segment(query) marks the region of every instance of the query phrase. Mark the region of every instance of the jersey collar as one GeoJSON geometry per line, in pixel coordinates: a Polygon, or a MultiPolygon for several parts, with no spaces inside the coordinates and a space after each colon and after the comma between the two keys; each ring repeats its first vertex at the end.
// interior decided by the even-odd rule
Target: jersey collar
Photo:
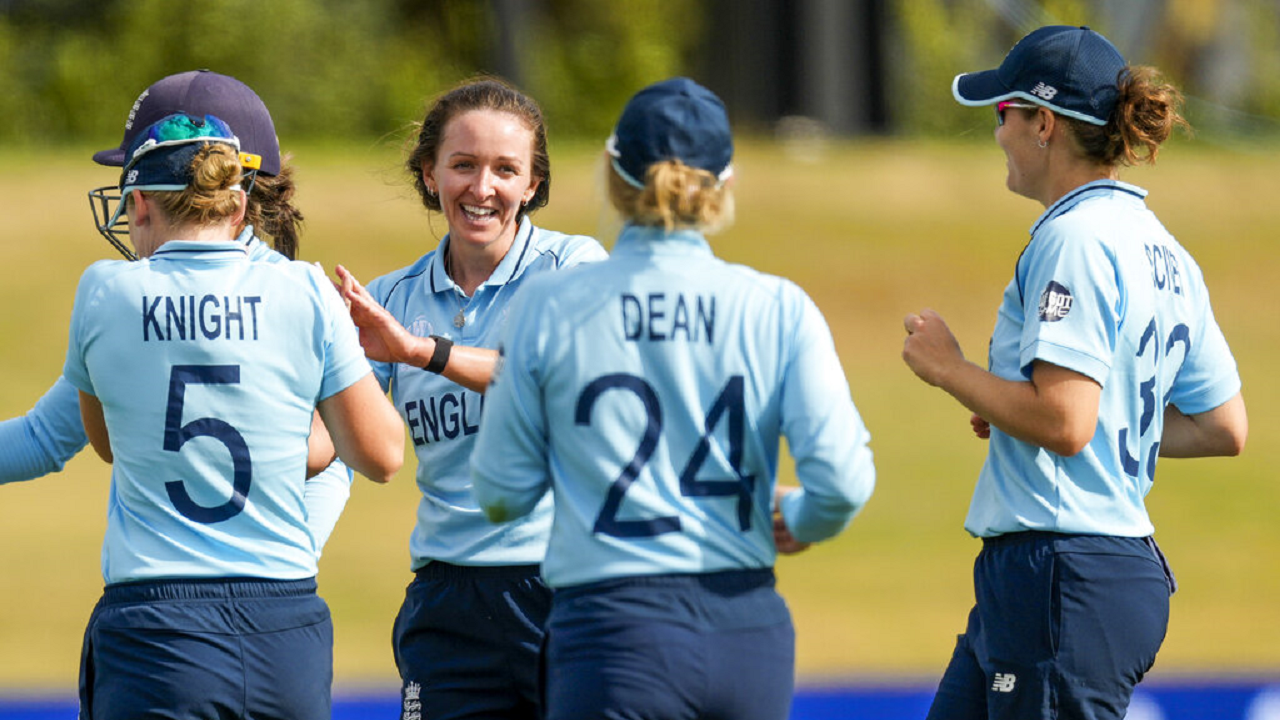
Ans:
{"type": "Polygon", "coordinates": [[[1148,194],[1145,189],[1116,180],[1105,179],[1091,182],[1078,187],[1067,193],[1050,206],[1037,220],[1030,230],[1030,234],[1034,236],[1044,224],[1076,207],[1079,203],[1088,198],[1109,194],[1123,193],[1131,195],[1143,201],[1148,194]]]}
{"type": "MultiPolygon", "coordinates": [[[[503,286],[519,276],[527,264],[534,228],[527,214],[521,220],[511,246],[489,277],[479,286],[503,286]]],[[[432,292],[440,292],[457,286],[445,271],[444,262],[452,236],[446,234],[439,244],[431,262],[430,275],[432,292]]]]}
{"type": "Polygon", "coordinates": [[[698,231],[685,229],[668,232],[661,227],[636,225],[630,223],[624,226],[615,244],[611,254],[656,254],[700,252],[711,254],[711,248],[704,235],[698,231]]]}
{"type": "Polygon", "coordinates": [[[1018,289],[1020,302],[1025,302],[1025,283],[1024,270],[1022,261],[1040,229],[1049,221],[1071,211],[1086,199],[1108,195],[1127,194],[1136,198],[1140,201],[1144,201],[1148,191],[1142,188],[1116,180],[1104,179],[1082,185],[1067,193],[1048,208],[1037,220],[1030,230],[1031,238],[1021,252],[1015,265],[1015,281],[1018,289]]]}
{"type": "Polygon", "coordinates": [[[165,243],[150,256],[150,260],[225,259],[248,258],[248,249],[239,239],[222,241],[204,241],[172,240],[165,243]]]}

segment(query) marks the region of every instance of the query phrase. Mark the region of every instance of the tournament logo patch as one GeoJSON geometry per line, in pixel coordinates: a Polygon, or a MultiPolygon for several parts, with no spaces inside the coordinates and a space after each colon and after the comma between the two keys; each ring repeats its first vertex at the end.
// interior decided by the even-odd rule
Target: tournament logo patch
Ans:
{"type": "Polygon", "coordinates": [[[1050,281],[1039,299],[1038,314],[1041,322],[1056,322],[1066,317],[1069,313],[1073,304],[1073,297],[1069,289],[1055,281],[1050,281]]]}
{"type": "Polygon", "coordinates": [[[423,315],[419,315],[409,324],[408,329],[410,333],[416,337],[428,337],[434,333],[434,329],[432,323],[423,315]]]}

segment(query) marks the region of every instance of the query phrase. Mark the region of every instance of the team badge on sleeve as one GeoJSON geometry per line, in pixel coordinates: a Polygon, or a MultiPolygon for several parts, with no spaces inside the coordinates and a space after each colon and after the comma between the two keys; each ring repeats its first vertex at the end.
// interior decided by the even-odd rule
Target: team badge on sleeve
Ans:
{"type": "Polygon", "coordinates": [[[1038,309],[1039,319],[1043,322],[1056,322],[1066,317],[1069,313],[1073,304],[1073,297],[1069,289],[1055,281],[1050,281],[1040,297],[1038,309]]]}

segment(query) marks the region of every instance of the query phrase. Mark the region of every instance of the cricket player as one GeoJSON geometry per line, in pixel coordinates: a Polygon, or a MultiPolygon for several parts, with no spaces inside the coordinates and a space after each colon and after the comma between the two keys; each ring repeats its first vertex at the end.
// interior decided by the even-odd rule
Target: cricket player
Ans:
{"type": "Polygon", "coordinates": [[[80,708],[81,718],[187,717],[328,718],[331,711],[332,629],[327,606],[316,593],[316,555],[303,497],[314,413],[319,409],[337,452],[350,467],[378,482],[387,482],[404,460],[398,418],[377,385],[340,298],[320,269],[301,263],[254,262],[237,237],[246,206],[239,141],[224,121],[211,115],[172,114],[140,130],[126,150],[117,204],[105,227],[126,216],[135,261],[100,261],[84,271],[73,308],[64,376],[78,389],[83,427],[96,452],[113,467],[102,559],[105,591],[89,620],[82,653],[80,708]]]}
{"type": "Polygon", "coordinates": [[[990,443],[986,462],[980,473],[964,527],[984,542],[974,568],[976,602],[935,697],[930,720],[1123,718],[1134,688],[1152,666],[1166,631],[1174,577],[1155,541],[1144,498],[1153,485],[1158,458],[1239,454],[1248,434],[1237,366],[1212,311],[1203,275],[1192,257],[1145,206],[1146,191],[1118,179],[1120,166],[1154,160],[1161,145],[1180,123],[1180,94],[1148,67],[1129,66],[1110,41],[1088,28],[1048,25],[1028,34],[1012,48],[998,69],[956,76],[952,93],[961,104],[996,108],[995,139],[1007,157],[1007,189],[1043,205],[1001,301],[985,369],[966,360],[944,320],[932,309],[906,316],[903,358],[919,378],[948,392],[973,412],[972,427],[990,443]]]}
{"type": "MultiPolygon", "coordinates": [[[[246,219],[237,240],[245,246],[251,259],[281,262],[294,259],[299,242],[298,234],[302,213],[290,202],[294,189],[288,158],[281,155],[272,117],[259,95],[238,79],[205,69],[168,75],[146,88],[132,105],[120,146],[94,153],[94,162],[111,167],[122,167],[127,148],[140,131],[171,113],[210,114],[225,120],[240,141],[247,194],[246,219]],[[271,237],[272,246],[260,239],[259,232],[271,237]]],[[[34,479],[58,471],[89,443],[81,420],[77,390],[61,376],[26,414],[0,422],[0,484],[34,479]]],[[[305,490],[308,524],[319,557],[350,495],[351,471],[337,459],[308,480],[305,490]]],[[[133,257],[125,227],[105,228],[113,202],[118,200],[118,187],[114,185],[96,189],[90,193],[96,223],[112,245],[128,257],[133,257]]]]}
{"type": "Polygon", "coordinates": [[[410,265],[373,280],[367,290],[339,265],[338,273],[375,373],[402,416],[417,457],[416,481],[421,493],[416,523],[408,543],[413,576],[393,626],[392,644],[401,679],[402,720],[472,718],[521,720],[539,715],[538,660],[552,593],[540,576],[551,520],[550,499],[521,521],[496,527],[485,519],[471,491],[470,468],[490,377],[498,360],[496,349],[503,325],[532,279],[607,257],[595,239],[535,226],[530,215],[548,202],[551,168],[542,111],[532,98],[498,78],[465,81],[439,96],[427,111],[404,165],[426,210],[444,215],[449,231],[437,246],[410,265]]]}
{"type": "Polygon", "coordinates": [[[548,627],[546,682],[548,719],[603,717],[781,719],[787,717],[793,692],[794,632],[789,611],[774,586],[774,499],[780,437],[785,437],[802,487],[780,498],[781,537],[803,543],[829,539],[844,529],[873,492],[874,471],[868,433],[856,410],[827,325],[813,302],[795,283],[716,259],[704,235],[726,226],[732,217],[732,137],[723,104],[712,92],[683,77],[648,86],[628,102],[607,145],[609,198],[626,222],[609,259],[529,283],[505,326],[503,365],[489,391],[471,466],[475,494],[491,520],[507,523],[540,507],[551,489],[556,513],[542,573],[555,591],[548,627]]]}

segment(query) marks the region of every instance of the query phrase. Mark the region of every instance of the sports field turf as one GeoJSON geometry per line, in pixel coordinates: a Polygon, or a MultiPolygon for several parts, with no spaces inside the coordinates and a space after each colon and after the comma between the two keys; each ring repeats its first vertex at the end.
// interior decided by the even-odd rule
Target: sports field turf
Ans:
{"type": "MultiPolygon", "coordinates": [[[[995,309],[1039,206],[1003,190],[1003,158],[992,142],[951,145],[891,142],[832,146],[817,154],[746,142],[738,154],[738,223],[712,242],[719,255],[797,280],[813,296],[831,324],[859,408],[872,432],[879,476],[876,494],[845,536],[779,564],[780,585],[796,616],[801,680],[937,677],[972,602],[969,567],[979,547],[960,527],[985,447],[969,433],[968,412],[944,394],[917,381],[900,360],[903,315],[929,305],[947,317],[970,358],[982,363],[995,309]]],[[[1252,423],[1249,445],[1242,458],[1162,462],[1149,503],[1160,540],[1182,583],[1155,675],[1280,673],[1280,522],[1280,485],[1270,468],[1277,449],[1277,378],[1271,358],[1280,347],[1278,302],[1280,185],[1275,169],[1280,152],[1238,152],[1178,141],[1166,150],[1158,167],[1130,171],[1121,177],[1151,189],[1149,204],[1200,261],[1213,296],[1215,311],[1240,364],[1252,423]]],[[[71,692],[75,686],[82,627],[101,590],[99,558],[109,468],[87,451],[53,477],[0,489],[0,692],[71,692]]],[[[61,368],[74,287],[84,265],[114,253],[93,229],[85,192],[116,177],[88,160],[89,152],[0,151],[0,196],[4,211],[0,261],[7,279],[0,288],[0,417],[23,413],[53,381],[61,368]]],[[[407,541],[417,497],[410,461],[391,486],[378,487],[361,478],[321,562],[320,585],[335,614],[335,684],[340,688],[393,686],[389,627],[408,579],[407,541]]],[[[291,148],[297,155],[299,202],[308,218],[302,254],[329,267],[340,261],[365,280],[408,263],[436,245],[444,224],[430,224],[399,172],[392,143],[342,149],[291,148]]],[[[595,147],[553,147],[552,203],[535,218],[549,228],[596,235],[611,246],[613,231],[596,188],[595,147]]]]}

